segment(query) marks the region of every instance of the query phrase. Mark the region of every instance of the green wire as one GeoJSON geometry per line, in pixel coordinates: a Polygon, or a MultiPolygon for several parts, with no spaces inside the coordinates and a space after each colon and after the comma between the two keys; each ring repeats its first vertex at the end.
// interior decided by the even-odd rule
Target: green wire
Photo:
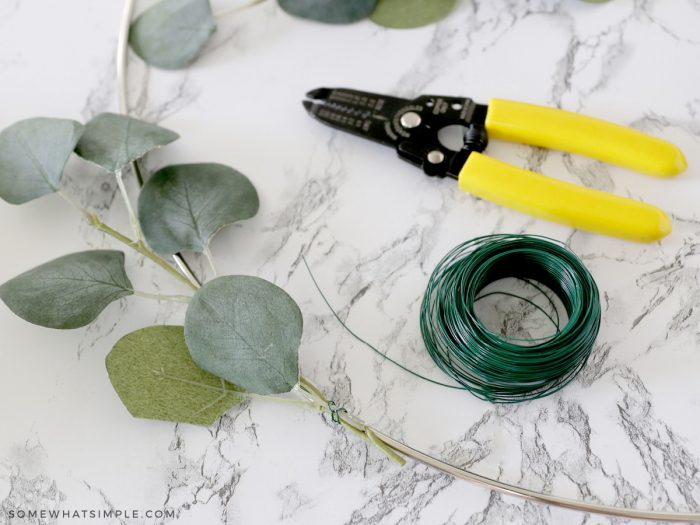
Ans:
{"type": "Polygon", "coordinates": [[[337,312],[332,306],[321,289],[305,258],[302,254],[302,260],[316,289],[321,296],[330,311],[341,326],[355,339],[369,348],[381,357],[414,376],[436,385],[459,390],[464,390],[464,386],[444,383],[432,379],[414,371],[397,361],[393,359],[384,353],[350,329],[344,321],[340,317],[337,312]]]}
{"type": "Polygon", "coordinates": [[[429,280],[421,308],[420,327],[427,350],[438,367],[475,396],[492,402],[510,403],[539,398],[554,393],[570,382],[586,363],[598,333],[601,317],[599,294],[593,278],[580,260],[563,244],[541,236],[505,234],[475,238],[456,247],[440,261],[429,280]],[[484,297],[478,294],[488,284],[506,277],[514,277],[527,282],[544,293],[532,280],[548,287],[561,301],[568,315],[568,321],[564,327],[558,327],[559,320],[548,316],[558,331],[551,337],[531,340],[536,344],[523,346],[502,338],[487,329],[475,313],[474,303],[484,297]]]}
{"type": "Polygon", "coordinates": [[[469,391],[479,398],[500,403],[512,403],[546,396],[560,389],[573,379],[586,362],[598,333],[601,313],[598,291],[593,278],[577,257],[561,243],[543,237],[528,235],[491,235],[473,239],[456,247],[439,263],[430,278],[421,308],[420,325],[426,347],[439,368],[456,381],[457,385],[440,382],[413,371],[384,353],[350,329],[337,313],[323,293],[306,260],[302,258],[314,285],[334,317],[350,335],[382,357],[407,372],[430,383],[449,388],[469,391]],[[520,299],[542,312],[557,330],[554,336],[527,340],[538,344],[525,346],[511,343],[515,338],[502,339],[485,327],[475,314],[473,306],[476,302],[492,295],[503,295],[520,299]],[[506,277],[514,277],[528,284],[547,298],[554,317],[531,300],[508,292],[497,291],[478,294],[490,283],[506,277]],[[560,298],[570,319],[564,328],[560,327],[559,313],[553,300],[536,282],[546,285],[560,298]]]}

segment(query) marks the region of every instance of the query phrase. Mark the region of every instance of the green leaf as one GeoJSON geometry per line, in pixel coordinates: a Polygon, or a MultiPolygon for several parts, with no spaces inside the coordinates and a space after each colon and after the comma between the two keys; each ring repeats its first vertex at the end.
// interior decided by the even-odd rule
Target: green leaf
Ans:
{"type": "Polygon", "coordinates": [[[293,16],[331,24],[349,24],[367,18],[373,11],[377,4],[377,0],[278,0],[280,7],[285,11],[293,16]]]}
{"type": "Polygon", "coordinates": [[[250,218],[257,213],[259,205],[257,192],[248,178],[230,167],[218,164],[185,164],[165,167],[151,176],[144,186],[138,201],[139,219],[146,239],[150,247],[159,254],[166,256],[185,250],[201,252],[205,250],[210,240],[222,227],[238,221],[250,218]]]}
{"type": "Polygon", "coordinates": [[[49,328],[72,329],[87,325],[95,319],[110,303],[133,293],[132,285],[125,272],[124,263],[124,255],[121,251],[105,250],[93,250],[66,255],[30,270],[8,281],[0,286],[0,297],[15,314],[28,322],[49,328]]]}
{"type": "Polygon", "coordinates": [[[75,150],[77,154],[83,158],[100,166],[109,171],[114,172],[124,168],[127,164],[141,157],[151,150],[169,143],[179,138],[178,134],[172,131],[138,119],[112,113],[101,113],[88,122],[75,150]]]}
{"type": "Polygon", "coordinates": [[[290,391],[298,382],[298,349],[302,335],[303,321],[299,307],[285,291],[273,284],[260,278],[248,276],[223,276],[206,283],[194,296],[188,307],[185,324],[185,337],[193,359],[202,368],[240,386],[249,392],[260,394],[276,394],[290,391]]]}
{"type": "Polygon", "coordinates": [[[83,131],[83,125],[72,120],[45,118],[32,118],[20,121],[3,130],[0,134],[0,197],[11,204],[22,204],[37,198],[57,191],[63,174],[64,167],[83,131]]]}
{"type": "Polygon", "coordinates": [[[162,0],[139,16],[131,25],[129,39],[132,48],[146,63],[163,69],[175,69],[184,68],[196,59],[208,42],[211,36],[217,29],[208,0],[162,0]]]}
{"type": "Polygon", "coordinates": [[[457,1],[455,0],[379,0],[376,9],[371,16],[371,20],[379,25],[390,28],[415,28],[431,24],[444,18],[452,11],[457,1]]]}
{"type": "Polygon", "coordinates": [[[134,417],[204,425],[209,426],[234,405],[243,401],[239,388],[199,368],[192,359],[186,345],[182,326],[151,326],[128,334],[118,341],[106,358],[106,365],[110,380],[122,402],[134,417]]]}

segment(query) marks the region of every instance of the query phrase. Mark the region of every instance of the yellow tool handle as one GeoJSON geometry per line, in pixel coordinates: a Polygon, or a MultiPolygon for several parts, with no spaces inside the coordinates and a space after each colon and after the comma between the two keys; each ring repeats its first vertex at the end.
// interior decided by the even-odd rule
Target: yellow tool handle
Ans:
{"type": "Polygon", "coordinates": [[[639,172],[660,177],[670,177],[683,172],[687,166],[687,161],[679,148],[669,142],[626,127],[590,117],[562,110],[530,104],[493,98],[489,102],[485,125],[490,138],[519,142],[541,147],[571,152],[632,169],[639,172]]]}
{"type": "Polygon", "coordinates": [[[649,204],[568,183],[523,169],[478,153],[472,152],[461,170],[458,179],[460,189],[495,203],[532,215],[580,229],[626,239],[643,242],[655,241],[669,234],[672,229],[671,221],[663,211],[649,204]]]}

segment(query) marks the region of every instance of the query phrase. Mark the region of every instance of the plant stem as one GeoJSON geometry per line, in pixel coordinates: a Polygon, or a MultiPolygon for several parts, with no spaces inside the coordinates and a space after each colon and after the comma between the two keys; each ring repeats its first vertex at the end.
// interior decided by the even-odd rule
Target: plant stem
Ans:
{"type": "Polygon", "coordinates": [[[210,390],[219,392],[223,395],[235,395],[251,399],[266,400],[286,404],[290,404],[307,408],[315,408],[316,404],[310,400],[304,399],[293,399],[270,395],[263,395],[247,392],[241,392],[233,390],[229,390],[226,386],[225,382],[221,377],[221,387],[216,387],[197,381],[182,378],[166,373],[164,369],[159,370],[153,370],[156,375],[164,379],[168,379],[210,390]]]}
{"type": "Polygon", "coordinates": [[[81,206],[69,195],[58,189],[57,193],[67,202],[75,209],[79,212],[89,221],[91,220],[91,214],[85,209],[81,206]]]}
{"type": "Polygon", "coordinates": [[[191,296],[181,295],[167,295],[144,292],[133,290],[134,295],[145,298],[152,299],[160,301],[169,301],[174,302],[189,303],[191,299],[191,296]]]}
{"type": "MultiPolygon", "coordinates": [[[[127,72],[128,38],[132,13],[135,1],[133,0],[125,0],[122,15],[117,42],[116,65],[118,93],[120,112],[129,116],[127,85],[127,72]]],[[[200,283],[184,259],[180,254],[174,254],[173,259],[175,263],[185,277],[196,287],[200,287],[200,283]]],[[[143,186],[144,181],[139,164],[138,158],[130,163],[131,168],[137,179],[139,186],[143,186]]]]}
{"type": "Polygon", "coordinates": [[[213,273],[213,277],[217,277],[217,271],[214,263],[212,254],[210,249],[208,246],[204,248],[203,252],[210,266],[213,273]]]}
{"type": "Polygon", "coordinates": [[[178,280],[186,285],[195,291],[200,288],[169,264],[169,263],[147,247],[143,241],[135,241],[109,226],[100,220],[96,214],[90,212],[81,206],[65,193],[59,190],[58,193],[63,198],[84,216],[90,225],[112,237],[148,258],[165,270],[178,280]]]}
{"type": "Polygon", "coordinates": [[[356,434],[361,438],[380,449],[388,458],[400,465],[405,465],[405,459],[397,453],[395,449],[390,445],[382,440],[373,429],[358,418],[349,414],[343,410],[332,410],[329,401],[316,386],[304,377],[300,377],[300,389],[310,397],[316,408],[322,412],[335,414],[339,423],[356,434]]]}
{"type": "Polygon", "coordinates": [[[167,374],[164,369],[153,371],[160,377],[177,381],[220,392],[221,396],[200,410],[205,410],[228,395],[239,395],[252,399],[264,400],[294,405],[327,413],[335,413],[340,424],[350,430],[364,440],[377,447],[390,459],[401,465],[405,464],[405,460],[388,444],[381,439],[373,429],[357,418],[341,410],[332,411],[329,401],[324,397],[320,390],[307,379],[301,377],[299,387],[305,399],[293,399],[285,397],[269,395],[263,395],[247,392],[237,392],[228,390],[223,379],[221,379],[222,387],[220,388],[167,374]]]}
{"type": "Polygon", "coordinates": [[[245,392],[246,393],[242,394],[251,399],[264,400],[285,404],[293,405],[311,409],[316,409],[316,403],[307,399],[294,399],[277,396],[269,395],[263,395],[245,392]]]}
{"type": "Polygon", "coordinates": [[[181,282],[193,290],[197,291],[197,287],[193,283],[154,252],[147,248],[143,241],[135,241],[115,230],[103,222],[93,213],[88,213],[89,221],[92,226],[135,250],[148,258],[161,267],[181,282]]]}
{"type": "Polygon", "coordinates": [[[242,5],[236,6],[226,10],[213,14],[214,18],[221,18],[227,15],[247,8],[257,4],[264,0],[248,0],[248,2],[242,5]]]}
{"type": "Polygon", "coordinates": [[[126,207],[131,225],[137,242],[143,242],[144,238],[140,226],[139,222],[131,203],[123,178],[123,174],[122,170],[118,170],[114,173],[119,190],[126,207]]]}

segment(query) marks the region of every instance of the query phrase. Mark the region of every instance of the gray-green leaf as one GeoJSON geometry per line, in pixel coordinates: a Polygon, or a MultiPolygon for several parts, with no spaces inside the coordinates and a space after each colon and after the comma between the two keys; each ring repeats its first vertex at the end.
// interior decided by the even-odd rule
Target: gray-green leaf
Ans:
{"type": "Polygon", "coordinates": [[[95,319],[110,303],[133,293],[132,285],[126,274],[124,266],[124,255],[121,251],[105,250],[94,250],[67,255],[41,265],[10,280],[0,286],[0,297],[15,314],[28,322],[49,328],[72,329],[87,325],[95,319]]]}
{"type": "Polygon", "coordinates": [[[121,400],[134,417],[204,425],[209,426],[234,405],[242,401],[239,388],[199,368],[192,359],[185,342],[182,326],[152,326],[132,332],[118,341],[106,358],[106,365],[110,380],[121,400]]]}
{"type": "Polygon", "coordinates": [[[195,60],[207,44],[216,27],[210,5],[208,0],[162,0],[139,16],[131,25],[129,41],[134,51],[148,64],[165,69],[176,69],[185,67],[195,60]]]}
{"type": "Polygon", "coordinates": [[[146,239],[150,247],[161,255],[168,256],[183,250],[203,252],[211,239],[223,226],[255,216],[259,206],[258,194],[248,178],[230,167],[218,164],[186,164],[165,167],[151,176],[145,184],[138,201],[139,219],[146,239]]]}
{"type": "Polygon", "coordinates": [[[124,168],[127,164],[141,157],[151,150],[169,143],[180,137],[177,133],[154,124],[131,117],[112,113],[101,113],[88,122],[75,150],[77,154],[83,158],[100,166],[109,171],[114,172],[124,168]]]}
{"type": "Polygon", "coordinates": [[[347,24],[367,18],[373,12],[378,0],[278,0],[280,6],[283,10],[292,15],[303,18],[331,24],[347,24]]]}
{"type": "Polygon", "coordinates": [[[3,130],[0,134],[0,197],[11,204],[22,204],[58,190],[65,165],[81,135],[84,126],[74,120],[43,118],[32,118],[20,121],[3,130]]]}
{"type": "Polygon", "coordinates": [[[248,276],[223,276],[206,283],[194,296],[188,307],[185,324],[185,337],[192,357],[200,367],[241,387],[247,391],[259,394],[276,394],[290,391],[298,382],[298,352],[303,326],[302,315],[296,303],[285,291],[273,284],[260,278],[248,276]]]}
{"type": "Polygon", "coordinates": [[[436,22],[445,17],[454,9],[457,0],[379,0],[376,9],[370,18],[371,20],[379,25],[390,28],[414,28],[424,26],[436,22]]]}

